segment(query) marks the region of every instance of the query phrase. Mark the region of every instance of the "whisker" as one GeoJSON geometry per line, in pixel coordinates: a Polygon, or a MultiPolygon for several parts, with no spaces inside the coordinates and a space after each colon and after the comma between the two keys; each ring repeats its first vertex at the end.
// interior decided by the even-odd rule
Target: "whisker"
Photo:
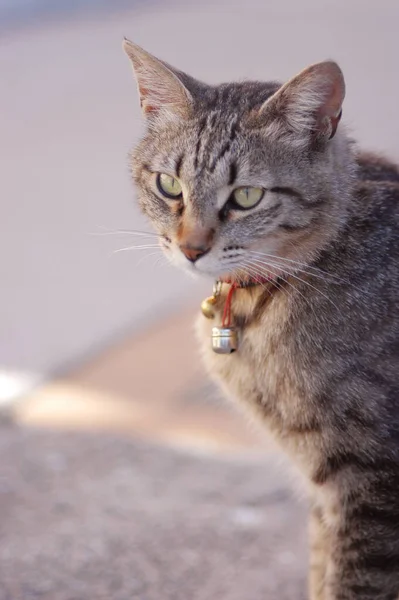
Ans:
{"type": "MultiPolygon", "coordinates": [[[[246,274],[250,277],[258,277],[258,278],[262,276],[262,273],[257,271],[253,266],[248,263],[247,265],[244,265],[243,269],[246,274]]],[[[268,285],[264,283],[260,283],[257,285],[260,285],[264,290],[268,292],[269,295],[272,295],[272,293],[267,286],[268,285]]],[[[278,284],[274,285],[272,280],[269,281],[271,282],[269,282],[282,291],[283,291],[279,286],[278,284]]]]}
{"type": "Polygon", "coordinates": [[[290,265],[280,264],[275,260],[271,261],[270,259],[266,261],[262,260],[258,257],[251,258],[251,260],[259,262],[260,264],[271,265],[279,269],[287,275],[291,275],[294,273],[303,273],[310,276],[315,277],[324,281],[327,281],[327,279],[321,275],[318,275],[314,273],[310,273],[310,272],[303,269],[299,269],[298,267],[294,267],[290,265]]]}
{"type": "Polygon", "coordinates": [[[158,255],[159,251],[161,251],[161,249],[158,249],[158,251],[149,253],[150,254],[146,254],[139,259],[136,264],[136,268],[146,259],[152,256],[158,255]]]}
{"type": "MultiPolygon", "coordinates": [[[[307,285],[325,298],[338,310],[338,308],[334,302],[324,293],[316,287],[311,284],[305,280],[289,272],[285,272],[283,269],[283,273],[307,285]]],[[[281,266],[271,262],[269,263],[264,263],[267,267],[270,263],[273,267],[280,268],[281,268],[281,266]]],[[[257,259],[253,259],[258,263],[262,264],[262,261],[261,261],[257,259]]],[[[305,298],[305,297],[298,289],[297,291],[305,298]]],[[[288,281],[285,282],[291,285],[288,281]]],[[[294,287],[296,286],[291,286],[294,287]]]]}
{"type": "MultiPolygon", "coordinates": [[[[279,276],[269,268],[267,270],[263,269],[256,265],[250,262],[244,261],[244,263],[248,269],[252,271],[252,275],[264,277],[265,275],[270,277],[270,274],[277,278],[279,276]]],[[[270,282],[272,285],[287,295],[291,298],[292,297],[292,293],[285,289],[275,280],[271,279],[270,282]]],[[[266,290],[266,284],[259,284],[262,285],[266,290]]],[[[295,289],[294,286],[290,286],[295,289]]]]}
{"type": "Polygon", "coordinates": [[[156,234],[153,234],[141,232],[116,231],[111,231],[107,232],[89,232],[88,235],[93,236],[101,236],[101,237],[105,236],[126,235],[128,235],[141,238],[156,238],[160,237],[156,234]]]}
{"type": "MultiPolygon", "coordinates": [[[[324,275],[328,276],[325,278],[315,273],[311,273],[304,269],[302,270],[296,267],[296,271],[301,272],[305,274],[311,275],[320,279],[326,279],[324,280],[331,284],[340,283],[345,284],[357,292],[359,291],[359,288],[346,278],[342,278],[323,270],[309,265],[305,265],[307,269],[310,269],[318,271],[324,275]],[[329,278],[336,280],[337,281],[329,281],[329,278]]],[[[285,259],[281,257],[273,257],[275,256],[260,252],[256,254],[264,256],[269,256],[274,260],[282,261],[286,260],[291,262],[290,259],[285,259]]],[[[346,292],[347,296],[353,298],[353,294],[350,294],[347,289],[346,292]]],[[[366,299],[360,298],[362,302],[366,303],[366,299]]],[[[363,295],[365,294],[365,290],[360,290],[363,295]]],[[[291,240],[291,245],[296,248],[291,240]]],[[[286,268],[286,272],[292,275],[286,268]]],[[[303,263],[297,263],[300,264],[305,264],[303,263]]],[[[279,265],[281,269],[282,266],[279,265]]],[[[253,252],[249,251],[251,253],[253,252]]]]}
{"type": "Polygon", "coordinates": [[[161,247],[157,244],[145,244],[147,245],[131,246],[130,246],[118,249],[113,251],[111,255],[118,253],[126,251],[135,250],[139,250],[156,248],[160,248],[161,247]]]}
{"type": "MultiPolygon", "coordinates": [[[[305,274],[327,282],[332,284],[338,283],[338,281],[332,281],[331,278],[334,277],[327,274],[327,276],[317,273],[310,272],[309,270],[300,268],[296,266],[292,266],[284,264],[285,263],[281,264],[276,261],[283,261],[278,257],[273,257],[273,263],[278,267],[284,269],[287,274],[292,274],[292,272],[297,272],[305,274]]],[[[268,256],[270,255],[263,255],[263,253],[256,253],[258,259],[262,256],[268,256]]],[[[252,251],[250,254],[254,254],[252,251]]]]}
{"type": "Polygon", "coordinates": [[[153,266],[154,270],[159,266],[170,266],[170,264],[163,253],[154,261],[154,262],[153,266]]]}
{"type": "MultiPolygon", "coordinates": [[[[284,290],[284,288],[278,283],[277,279],[279,276],[273,270],[268,267],[267,268],[263,268],[258,265],[254,265],[253,263],[246,263],[252,270],[255,275],[262,277],[270,277],[272,274],[276,279],[271,278],[269,283],[273,285],[277,288],[291,296],[288,290],[284,290]]],[[[262,284],[264,287],[268,284],[262,284]]]]}
{"type": "Polygon", "coordinates": [[[320,277],[325,276],[330,277],[337,280],[337,281],[344,282],[344,280],[335,275],[321,269],[295,260],[282,257],[262,252],[256,251],[249,251],[249,255],[250,254],[267,257],[272,259],[276,261],[287,262],[300,267],[304,267],[311,272],[307,273],[316,277],[320,277]],[[315,271],[323,275],[319,275],[310,271],[315,271]]]}
{"type": "MultiPolygon", "coordinates": [[[[311,309],[313,313],[315,311],[314,310],[313,306],[302,292],[295,286],[290,283],[286,278],[281,275],[279,275],[271,270],[269,264],[266,264],[266,273],[268,272],[272,273],[275,277],[279,277],[281,279],[297,293],[302,297],[311,309]]],[[[284,287],[280,286],[281,291],[283,291],[284,287]]],[[[292,297],[292,291],[289,295],[289,297],[292,297]]],[[[265,272],[264,266],[263,268],[263,272],[265,272]]],[[[261,269],[261,266],[257,268],[261,269]]],[[[273,280],[272,283],[274,283],[273,280]]]]}
{"type": "Polygon", "coordinates": [[[133,235],[143,237],[159,237],[159,234],[152,232],[146,232],[138,230],[127,230],[123,229],[113,230],[108,230],[102,226],[98,226],[105,231],[91,232],[87,235],[99,236],[116,235],[133,235]]]}

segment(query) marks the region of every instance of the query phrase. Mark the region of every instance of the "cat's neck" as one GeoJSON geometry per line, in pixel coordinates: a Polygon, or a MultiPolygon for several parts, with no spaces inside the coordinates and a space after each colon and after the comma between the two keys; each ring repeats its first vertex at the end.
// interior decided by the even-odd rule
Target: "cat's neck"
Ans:
{"type": "Polygon", "coordinates": [[[308,234],[305,230],[302,236],[299,236],[294,245],[290,243],[283,249],[284,255],[287,258],[309,264],[315,261],[317,257],[338,239],[343,231],[351,215],[358,170],[354,143],[347,135],[344,129],[341,129],[329,143],[328,153],[324,172],[317,185],[317,200],[323,207],[318,216],[317,226],[308,234]]]}

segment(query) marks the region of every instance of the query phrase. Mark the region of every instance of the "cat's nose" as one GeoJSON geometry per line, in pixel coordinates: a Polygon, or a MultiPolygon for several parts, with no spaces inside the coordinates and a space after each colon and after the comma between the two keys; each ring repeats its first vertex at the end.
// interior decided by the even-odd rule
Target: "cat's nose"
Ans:
{"type": "Polygon", "coordinates": [[[208,253],[210,249],[210,246],[201,246],[195,247],[187,245],[180,245],[180,249],[189,261],[193,262],[197,261],[201,257],[208,253]]]}
{"type": "Polygon", "coordinates": [[[177,232],[177,242],[181,251],[190,262],[194,263],[210,251],[211,249],[215,233],[214,229],[211,228],[198,223],[195,217],[190,212],[190,207],[187,206],[184,215],[177,232]]]}

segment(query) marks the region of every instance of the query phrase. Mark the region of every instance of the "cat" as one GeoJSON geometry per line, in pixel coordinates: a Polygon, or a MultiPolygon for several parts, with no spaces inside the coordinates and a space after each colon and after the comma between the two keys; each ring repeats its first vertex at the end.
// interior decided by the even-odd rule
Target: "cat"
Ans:
{"type": "Polygon", "coordinates": [[[311,65],[283,85],[279,83],[246,82],[209,86],[157,59],[126,39],[123,45],[135,72],[147,132],[131,154],[132,172],[141,208],[154,226],[165,254],[177,266],[220,280],[219,291],[212,299],[212,318],[199,317],[198,330],[206,367],[225,392],[264,424],[306,477],[311,501],[309,595],[310,600],[395,600],[399,595],[399,168],[384,158],[360,152],[340,122],[345,91],[344,75],[333,60],[311,65]],[[211,347],[212,327],[220,325],[227,302],[238,337],[238,350],[229,354],[216,354],[211,347]]]}

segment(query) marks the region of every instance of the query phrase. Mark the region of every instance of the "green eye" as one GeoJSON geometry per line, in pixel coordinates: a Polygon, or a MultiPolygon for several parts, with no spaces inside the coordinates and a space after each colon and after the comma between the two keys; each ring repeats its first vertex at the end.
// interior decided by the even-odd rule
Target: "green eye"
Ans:
{"type": "Polygon", "coordinates": [[[168,198],[173,199],[180,199],[182,196],[182,188],[178,180],[172,176],[162,173],[158,173],[156,180],[157,187],[161,194],[168,198]]]}
{"type": "Polygon", "coordinates": [[[252,208],[259,203],[262,198],[264,194],[264,190],[262,188],[254,187],[241,187],[233,191],[232,198],[234,203],[241,209],[248,209],[252,208]]]}

